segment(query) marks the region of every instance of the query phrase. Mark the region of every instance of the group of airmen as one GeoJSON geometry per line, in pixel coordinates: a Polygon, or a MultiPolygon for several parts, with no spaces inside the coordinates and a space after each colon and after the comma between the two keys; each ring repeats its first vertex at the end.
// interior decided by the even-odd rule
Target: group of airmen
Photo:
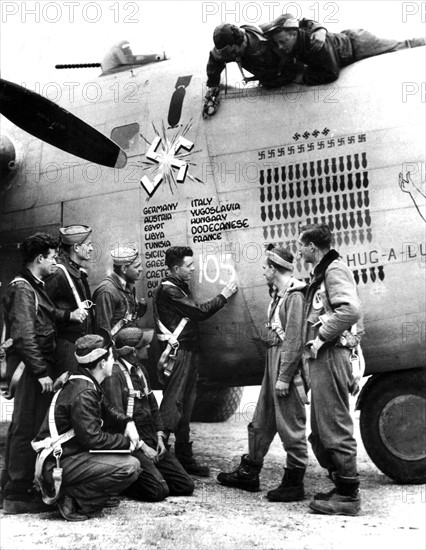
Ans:
{"type": "MultiPolygon", "coordinates": [[[[59,229],[59,241],[44,232],[29,237],[20,246],[23,263],[21,273],[9,283],[3,306],[4,311],[2,350],[5,352],[10,397],[14,396],[14,410],[6,441],[5,468],[1,472],[1,501],[5,514],[48,511],[55,505],[67,521],[83,521],[100,515],[103,508],[118,506],[120,493],[135,499],[156,502],[170,495],[191,495],[195,487],[191,476],[210,476],[209,467],[194,459],[189,429],[195,398],[200,351],[199,323],[211,317],[231,300],[238,288],[230,281],[215,298],[202,303],[193,300],[189,282],[194,270],[193,251],[188,246],[173,246],[166,251],[165,264],[170,274],[161,281],[154,294],[152,310],[156,329],[142,328],[148,304],[136,298],[135,283],[142,275],[140,251],[128,245],[111,250],[112,271],[92,293],[84,266],[93,251],[90,226],[73,225],[59,229]],[[162,353],[157,366],[164,397],[158,407],[146,367],[150,345],[156,333],[162,353]],[[174,454],[168,439],[174,434],[174,454]]],[[[325,493],[317,493],[309,505],[312,511],[325,514],[359,515],[361,506],[353,424],[349,408],[349,394],[356,392],[362,358],[359,342],[364,328],[353,275],[332,247],[332,236],[326,224],[300,227],[299,248],[304,261],[313,265],[310,285],[293,278],[294,256],[286,247],[268,246],[262,270],[272,299],[267,311],[268,333],[265,372],[253,420],[248,426],[248,452],[233,472],[219,472],[218,483],[248,491],[259,491],[259,478],[271,442],[278,432],[286,453],[286,464],[280,485],[265,496],[272,501],[295,502],[305,499],[304,478],[308,460],[306,424],[307,393],[310,389],[311,435],[308,437],[320,465],[326,470],[334,488],[325,493]]],[[[366,30],[349,30],[334,35],[312,20],[298,20],[288,13],[261,27],[221,24],[214,30],[214,46],[207,63],[208,88],[203,111],[205,117],[215,113],[219,104],[220,78],[227,62],[236,61],[245,80],[256,79],[264,87],[282,86],[294,81],[311,85],[335,81],[341,68],[362,58],[425,44],[424,39],[400,41],[379,39],[366,30]],[[243,68],[254,76],[246,79],[243,68]]]]}
{"type": "Polygon", "coordinates": [[[183,246],[171,247],[166,252],[165,259],[170,275],[162,281],[155,294],[154,314],[157,324],[157,337],[164,349],[160,359],[165,388],[160,411],[145,366],[154,333],[154,329],[140,328],[147,309],[146,301],[136,299],[135,283],[142,275],[141,258],[137,249],[128,245],[111,250],[112,272],[91,292],[84,264],[91,259],[93,249],[90,226],[72,225],[59,229],[59,242],[49,234],[38,233],[26,239],[20,246],[23,263],[21,272],[9,284],[4,301],[4,334],[2,347],[5,351],[9,397],[14,397],[14,410],[7,436],[5,466],[1,474],[1,493],[4,512],[10,514],[46,511],[56,504],[64,518],[70,521],[82,521],[98,515],[103,508],[119,505],[117,496],[123,492],[138,500],[159,501],[170,495],[191,495],[195,488],[191,475],[209,476],[209,468],[194,459],[190,437],[190,420],[195,400],[199,358],[198,321],[206,319],[223,307],[237,289],[232,281],[211,301],[199,304],[193,300],[188,284],[194,270],[192,249],[183,246]],[[174,454],[170,453],[169,437],[174,433],[174,454]]]}
{"type": "MultiPolygon", "coordinates": [[[[136,299],[135,283],[142,275],[141,259],[137,248],[126,246],[112,249],[112,272],[91,293],[84,264],[93,252],[90,226],[74,225],[60,228],[59,251],[57,242],[50,234],[38,233],[26,239],[20,247],[23,261],[22,271],[10,282],[4,302],[5,342],[9,391],[14,397],[14,412],[7,436],[5,466],[0,477],[4,513],[15,514],[51,510],[55,504],[67,521],[83,521],[100,515],[103,508],[119,506],[119,494],[143,501],[161,501],[169,495],[191,495],[195,487],[192,476],[209,477],[209,467],[195,460],[190,439],[190,422],[195,400],[200,351],[199,324],[224,307],[238,290],[231,280],[215,298],[205,302],[196,302],[189,287],[194,267],[192,248],[172,245],[164,255],[169,274],[159,284],[153,296],[153,313],[156,330],[139,327],[148,307],[145,301],[136,299]],[[164,397],[158,407],[146,367],[154,331],[162,350],[157,366],[164,397]],[[168,440],[174,433],[174,454],[168,440]]],[[[263,272],[271,298],[267,313],[266,366],[257,406],[248,430],[248,451],[235,471],[218,473],[219,484],[252,492],[260,490],[259,474],[270,445],[278,432],[287,455],[282,482],[265,496],[272,501],[291,502],[305,499],[304,478],[308,460],[306,418],[307,393],[311,389],[311,442],[314,453],[335,486],[330,492],[316,494],[309,507],[317,513],[355,515],[360,513],[359,480],[349,398],[358,382],[352,359],[359,346],[362,329],[360,305],[353,276],[332,246],[332,236],[326,224],[304,226],[300,230],[299,245],[302,258],[314,266],[309,286],[293,277],[294,256],[287,248],[270,245],[265,252],[263,272]]]]}
{"type": "Polygon", "coordinates": [[[365,29],[351,29],[336,33],[332,33],[315,21],[304,18],[300,20],[289,13],[278,16],[274,21],[259,26],[253,25],[238,26],[226,23],[217,26],[213,35],[214,47],[210,53],[207,66],[207,89],[203,109],[203,117],[212,116],[218,109],[220,98],[220,84],[221,74],[229,62],[236,62],[240,70],[243,82],[256,81],[265,88],[277,88],[293,83],[304,84],[310,86],[331,83],[337,79],[342,68],[363,59],[382,54],[425,45],[425,37],[408,39],[401,41],[378,37],[365,29]],[[250,72],[252,76],[246,76],[244,69],[250,72]]]}

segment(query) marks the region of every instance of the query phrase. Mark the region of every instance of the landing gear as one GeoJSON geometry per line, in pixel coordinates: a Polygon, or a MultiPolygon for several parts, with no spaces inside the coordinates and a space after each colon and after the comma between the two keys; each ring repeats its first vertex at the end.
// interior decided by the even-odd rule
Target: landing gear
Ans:
{"type": "Polygon", "coordinates": [[[369,456],[378,468],[396,482],[418,484],[426,482],[426,369],[411,369],[410,370],[374,375],[363,388],[359,403],[361,411],[360,420],[360,426],[363,442],[369,456]]]}

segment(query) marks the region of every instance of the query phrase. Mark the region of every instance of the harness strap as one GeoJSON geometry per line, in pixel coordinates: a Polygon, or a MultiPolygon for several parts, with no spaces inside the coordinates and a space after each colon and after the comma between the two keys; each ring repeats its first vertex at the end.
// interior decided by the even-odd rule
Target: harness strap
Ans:
{"type": "MultiPolygon", "coordinates": [[[[160,341],[165,341],[170,342],[172,347],[178,347],[179,343],[178,343],[177,339],[182,331],[189,320],[187,317],[183,317],[173,333],[162,323],[157,315],[156,321],[161,334],[157,334],[157,339],[160,341]]],[[[173,283],[169,281],[163,281],[161,284],[164,286],[172,286],[179,289],[185,297],[189,296],[179,287],[173,283]]]]}
{"type": "MultiPolygon", "coordinates": [[[[166,364],[169,357],[176,357],[176,354],[179,347],[179,343],[178,338],[181,333],[188,322],[190,318],[183,317],[173,333],[172,333],[166,329],[170,335],[164,335],[164,340],[167,341],[167,345],[160,358],[156,367],[161,371],[164,369],[166,364]],[[171,356],[172,351],[173,351],[173,355],[171,356]]],[[[158,335],[158,339],[162,339],[159,337],[163,335],[158,335]]]]}
{"type": "Polygon", "coordinates": [[[172,286],[179,289],[184,295],[186,297],[188,297],[188,295],[179,287],[175,284],[170,281],[164,281],[160,284],[162,284],[162,286],[172,286]]]}
{"type": "MultiPolygon", "coordinates": [[[[287,295],[287,291],[284,296],[280,298],[273,313],[272,312],[272,307],[274,303],[274,300],[271,301],[268,308],[268,318],[269,322],[268,325],[277,335],[283,342],[285,335],[285,331],[281,324],[280,311],[282,305],[287,295]]],[[[301,371],[297,370],[293,377],[292,381],[299,396],[303,404],[309,404],[309,402],[305,386],[309,387],[309,375],[302,366],[301,371]]]]}
{"type": "Polygon", "coordinates": [[[58,268],[64,273],[68,283],[71,289],[75,299],[78,309],[87,309],[84,303],[82,302],[74,283],[68,271],[65,266],[61,264],[57,264],[57,268],[58,268]]]}
{"type": "MultiPolygon", "coordinates": [[[[8,390],[2,392],[3,397],[9,400],[13,398],[15,394],[16,387],[23,373],[25,368],[25,364],[21,361],[15,369],[10,381],[9,385],[8,390]]],[[[6,327],[5,314],[3,317],[3,325],[1,341],[0,346],[1,353],[3,353],[13,345],[13,339],[11,338],[5,340],[6,334],[6,327]]],[[[30,283],[25,278],[17,276],[9,284],[9,286],[16,282],[23,282],[28,285],[31,289],[34,295],[36,314],[37,315],[39,307],[39,303],[36,291],[34,289],[30,283]]],[[[4,361],[4,358],[1,359],[4,361]]]]}
{"type": "Polygon", "coordinates": [[[175,346],[179,344],[177,340],[189,320],[187,317],[183,317],[176,328],[173,333],[157,318],[157,323],[160,330],[163,334],[157,334],[157,339],[161,341],[165,341],[169,342],[172,347],[177,347],[175,346]]]}
{"type": "Polygon", "coordinates": [[[115,336],[129,321],[125,318],[121,319],[112,327],[111,332],[111,336],[115,336]]]}
{"type": "MultiPolygon", "coordinates": [[[[59,498],[62,481],[62,468],[60,468],[60,458],[62,454],[62,444],[70,440],[75,436],[75,432],[73,428],[60,435],[58,433],[54,416],[56,402],[63,388],[61,388],[53,397],[49,410],[48,419],[50,436],[41,441],[31,441],[32,448],[38,453],[36,460],[35,471],[35,484],[41,492],[43,501],[49,505],[54,504],[59,498]],[[53,469],[53,475],[54,491],[53,496],[49,496],[44,486],[43,471],[44,462],[48,456],[53,453],[56,460],[56,468],[53,469]]],[[[72,375],[68,380],[77,379],[84,379],[94,384],[92,380],[88,377],[83,375],[72,375]]]]}
{"type": "Polygon", "coordinates": [[[21,361],[15,369],[10,381],[8,389],[2,392],[2,396],[6,399],[10,400],[15,397],[16,388],[21,377],[25,369],[25,364],[21,361]]]}
{"type": "MultiPolygon", "coordinates": [[[[167,342],[167,345],[160,358],[157,365],[157,368],[160,372],[164,370],[166,364],[170,356],[175,358],[179,345],[178,338],[190,319],[187,317],[183,317],[175,329],[173,333],[161,322],[158,315],[156,315],[156,321],[161,334],[157,334],[157,340],[167,342]],[[173,350],[173,356],[170,355],[173,350]]],[[[165,281],[160,284],[167,286],[172,286],[179,289],[185,297],[189,297],[183,290],[173,283],[169,281],[165,281]]]]}
{"type": "Polygon", "coordinates": [[[16,276],[9,284],[9,286],[16,282],[22,282],[26,283],[30,287],[34,294],[36,313],[37,314],[38,312],[39,304],[37,294],[32,286],[29,282],[29,281],[22,277],[16,276]]]}
{"type": "Polygon", "coordinates": [[[4,342],[5,344],[6,338],[6,324],[4,318],[3,321],[2,334],[0,342],[0,346],[2,349],[4,342]]]}
{"type": "Polygon", "coordinates": [[[272,314],[272,307],[276,301],[274,300],[271,301],[268,308],[268,327],[272,329],[276,333],[280,340],[284,340],[285,332],[282,326],[280,316],[280,309],[284,301],[285,297],[286,296],[279,298],[279,299],[275,308],[274,312],[272,314]]]}
{"type": "Polygon", "coordinates": [[[118,287],[115,283],[116,288],[123,291],[123,296],[126,303],[126,311],[123,318],[118,321],[111,329],[111,336],[115,336],[120,330],[130,322],[135,320],[137,317],[137,311],[136,313],[137,304],[135,292],[135,288],[129,288],[131,294],[133,299],[133,304],[130,304],[125,290],[122,286],[118,287]],[[131,312],[131,305],[133,305],[135,313],[133,315],[131,312]]]}
{"type": "Polygon", "coordinates": [[[142,371],[139,367],[136,367],[137,373],[140,378],[142,378],[144,385],[144,391],[135,390],[128,370],[125,365],[119,362],[119,366],[125,377],[127,385],[129,392],[129,396],[128,400],[127,405],[126,415],[133,418],[134,408],[134,404],[135,398],[142,399],[143,395],[148,396],[151,392],[148,387],[147,381],[142,371]]]}

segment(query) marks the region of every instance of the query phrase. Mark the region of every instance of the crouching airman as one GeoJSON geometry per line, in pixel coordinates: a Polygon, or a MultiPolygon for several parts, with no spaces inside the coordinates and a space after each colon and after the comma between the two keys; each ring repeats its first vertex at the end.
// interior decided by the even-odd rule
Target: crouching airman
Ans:
{"type": "Polygon", "coordinates": [[[79,366],[76,374],[70,376],[61,389],[56,393],[33,447],[38,453],[35,476],[37,484],[42,492],[44,502],[51,504],[56,502],[63,517],[69,521],[83,521],[99,515],[103,508],[118,506],[117,496],[136,480],[140,472],[140,462],[129,453],[139,445],[138,433],[131,417],[119,412],[106,401],[100,385],[106,378],[111,376],[113,365],[112,343],[109,338],[90,334],[77,339],[75,355],[79,366]],[[117,433],[108,433],[103,427],[113,429],[117,433]]]}

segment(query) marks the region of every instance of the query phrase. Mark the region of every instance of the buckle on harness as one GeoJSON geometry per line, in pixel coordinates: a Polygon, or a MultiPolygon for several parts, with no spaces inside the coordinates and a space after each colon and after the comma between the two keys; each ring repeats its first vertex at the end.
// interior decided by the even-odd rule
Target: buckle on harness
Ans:
{"type": "Polygon", "coordinates": [[[59,470],[60,468],[60,459],[62,455],[63,451],[61,446],[59,446],[55,448],[54,447],[53,454],[56,460],[56,466],[59,470]]]}
{"type": "Polygon", "coordinates": [[[141,390],[129,389],[129,397],[133,398],[142,399],[142,395],[143,395],[141,390]]]}
{"type": "Polygon", "coordinates": [[[172,348],[172,349],[169,355],[169,358],[176,359],[177,354],[179,347],[179,343],[177,340],[174,344],[170,344],[172,348]]]}

